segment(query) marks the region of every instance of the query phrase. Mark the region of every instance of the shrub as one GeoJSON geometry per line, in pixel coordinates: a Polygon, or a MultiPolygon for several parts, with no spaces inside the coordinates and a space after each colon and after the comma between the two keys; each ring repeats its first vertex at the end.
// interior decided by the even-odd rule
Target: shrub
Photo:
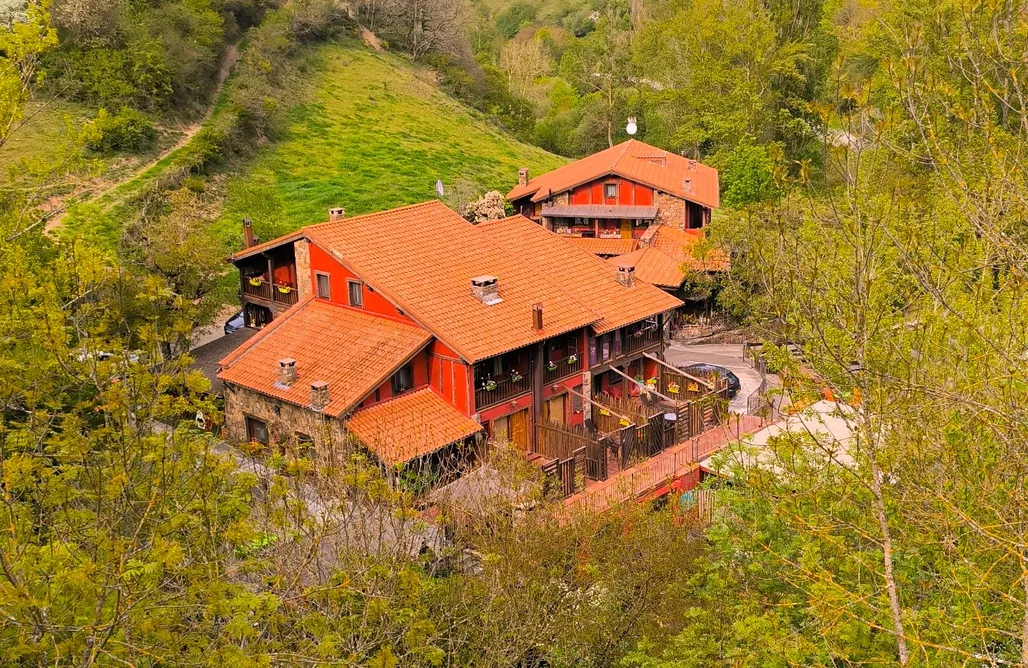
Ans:
{"type": "Polygon", "coordinates": [[[501,35],[508,39],[512,39],[525,25],[530,25],[536,16],[537,10],[534,6],[524,2],[519,2],[509,7],[506,11],[499,15],[496,22],[497,28],[501,35]]]}
{"type": "Polygon", "coordinates": [[[110,115],[106,109],[101,109],[90,125],[87,135],[87,143],[90,149],[99,153],[108,154],[119,152],[138,152],[152,147],[157,137],[157,131],[143,113],[124,106],[116,115],[110,115]]]}

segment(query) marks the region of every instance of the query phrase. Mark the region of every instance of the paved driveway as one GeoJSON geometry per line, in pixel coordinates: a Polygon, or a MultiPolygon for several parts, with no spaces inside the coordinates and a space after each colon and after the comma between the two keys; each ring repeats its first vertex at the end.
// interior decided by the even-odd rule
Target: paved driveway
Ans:
{"type": "Polygon", "coordinates": [[[735,373],[741,381],[741,390],[730,402],[730,410],[734,412],[745,413],[748,396],[760,387],[760,375],[747,364],[743,356],[743,344],[699,344],[691,345],[673,342],[665,349],[665,358],[670,364],[682,366],[699,363],[707,363],[724,367],[735,373]]]}

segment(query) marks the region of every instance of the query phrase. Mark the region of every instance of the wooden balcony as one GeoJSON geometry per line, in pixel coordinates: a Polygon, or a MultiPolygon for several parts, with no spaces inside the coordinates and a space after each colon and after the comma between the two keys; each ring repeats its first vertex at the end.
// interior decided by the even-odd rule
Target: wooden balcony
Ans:
{"type": "Polygon", "coordinates": [[[298,302],[298,290],[294,287],[285,285],[275,284],[272,294],[272,300],[275,302],[288,305],[292,305],[298,302]]]}
{"type": "Polygon", "coordinates": [[[653,326],[645,326],[636,328],[625,328],[623,335],[622,354],[624,355],[631,354],[658,344],[661,340],[661,331],[659,327],[653,326]]]}
{"type": "Polygon", "coordinates": [[[265,300],[270,302],[272,299],[272,286],[268,282],[261,280],[255,283],[249,279],[244,278],[242,283],[243,287],[243,294],[265,300]]]}
{"type": "Polygon", "coordinates": [[[476,411],[480,411],[484,408],[495,405],[522,395],[531,391],[531,385],[532,365],[529,363],[527,371],[523,374],[517,373],[511,374],[503,378],[489,379],[476,383],[475,398],[476,411]]]}
{"type": "Polygon", "coordinates": [[[575,355],[575,362],[569,362],[567,357],[560,360],[554,360],[544,366],[544,385],[549,385],[568,377],[581,373],[583,365],[582,355],[575,355]]]}

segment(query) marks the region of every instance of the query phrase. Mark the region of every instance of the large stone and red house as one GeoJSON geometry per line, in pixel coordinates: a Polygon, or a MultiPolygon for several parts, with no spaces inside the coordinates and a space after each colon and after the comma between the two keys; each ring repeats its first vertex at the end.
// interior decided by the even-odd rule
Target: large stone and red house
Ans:
{"type": "Polygon", "coordinates": [[[520,170],[518,184],[507,195],[515,210],[576,245],[619,266],[634,268],[636,277],[671,292],[679,291],[686,279],[688,271],[718,272],[727,269],[728,257],[715,249],[698,258],[691,250],[704,236],[704,228],[710,221],[711,211],[719,206],[719,186],[717,169],[635,140],[629,140],[618,145],[533,178],[526,169],[520,170]]]}
{"type": "Polygon", "coordinates": [[[474,226],[436,201],[363,216],[346,218],[341,209],[331,209],[328,221],[264,243],[257,243],[246,223],[246,248],[230,258],[239,270],[247,324],[261,330],[221,361],[219,375],[225,386],[226,434],[231,441],[258,441],[270,449],[309,448],[323,464],[334,464],[357,443],[390,468],[455,453],[455,446],[487,435],[514,443],[533,453],[539,421],[581,425],[591,414],[590,396],[638,393],[638,386],[623,379],[654,376],[665,339],[665,317],[682,303],[664,291],[636,278],[634,269],[616,267],[520,215],[474,226]]]}

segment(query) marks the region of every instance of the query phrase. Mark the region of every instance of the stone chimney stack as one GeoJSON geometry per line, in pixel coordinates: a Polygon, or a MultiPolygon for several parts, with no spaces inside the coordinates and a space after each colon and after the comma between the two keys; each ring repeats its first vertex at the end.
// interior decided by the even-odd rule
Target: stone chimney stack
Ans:
{"type": "Polygon", "coordinates": [[[518,182],[519,186],[526,186],[529,181],[529,168],[520,168],[518,174],[518,182]]]}
{"type": "Polygon", "coordinates": [[[691,171],[695,171],[697,166],[697,161],[694,159],[690,159],[688,163],[689,170],[691,171]]]}
{"type": "Polygon", "coordinates": [[[279,360],[279,373],[278,384],[288,387],[297,380],[297,373],[296,360],[292,358],[284,358],[279,360]]]}
{"type": "Polygon", "coordinates": [[[242,222],[244,239],[244,248],[250,248],[256,244],[256,238],[254,235],[252,227],[252,220],[249,218],[244,218],[242,222]]]}
{"type": "Polygon", "coordinates": [[[338,222],[342,220],[345,216],[345,212],[344,208],[340,207],[335,207],[328,210],[329,218],[329,222],[338,222]]]}
{"type": "Polygon", "coordinates": [[[321,411],[326,408],[330,400],[329,384],[325,381],[318,380],[311,383],[311,407],[315,410],[321,411]]]}
{"type": "Polygon", "coordinates": [[[617,282],[621,285],[627,287],[632,287],[634,284],[634,275],[635,267],[628,265],[619,265],[617,271],[617,282]]]}
{"type": "Polygon", "coordinates": [[[543,303],[537,303],[532,306],[533,329],[540,331],[543,329],[543,303]]]}
{"type": "Polygon", "coordinates": [[[483,275],[471,278],[471,294],[481,301],[484,305],[492,305],[497,304],[503,301],[498,292],[498,280],[496,276],[488,275],[483,275]]]}

